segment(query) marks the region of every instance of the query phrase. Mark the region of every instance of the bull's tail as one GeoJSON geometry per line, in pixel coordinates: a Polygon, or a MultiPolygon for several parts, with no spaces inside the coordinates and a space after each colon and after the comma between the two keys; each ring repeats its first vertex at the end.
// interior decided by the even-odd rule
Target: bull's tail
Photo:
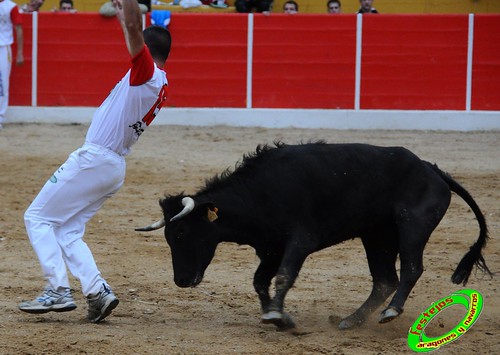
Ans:
{"type": "Polygon", "coordinates": [[[458,265],[451,278],[452,282],[456,284],[463,284],[465,287],[474,266],[491,276],[493,275],[487,266],[481,252],[485,246],[488,239],[488,230],[485,218],[479,207],[468,191],[464,188],[449,175],[441,170],[434,164],[428,163],[437,174],[447,183],[451,190],[461,197],[471,208],[478,222],[480,229],[478,240],[471,246],[469,251],[464,256],[458,265]]]}

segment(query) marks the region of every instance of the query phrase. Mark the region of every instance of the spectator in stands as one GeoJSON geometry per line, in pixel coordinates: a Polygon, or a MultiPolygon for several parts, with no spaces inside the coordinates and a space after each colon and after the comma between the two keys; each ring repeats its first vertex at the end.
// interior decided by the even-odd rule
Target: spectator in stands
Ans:
{"type": "Polygon", "coordinates": [[[242,13],[249,13],[253,11],[255,8],[255,11],[261,13],[266,12],[270,12],[271,10],[271,6],[273,2],[272,0],[235,0],[235,5],[237,12],[242,13]]]}
{"type": "Polygon", "coordinates": [[[52,12],[61,12],[76,13],[77,11],[74,7],[73,0],[60,0],[58,9],[56,8],[53,9],[52,12]]]}
{"type": "Polygon", "coordinates": [[[22,23],[22,19],[20,15],[18,6],[13,2],[9,0],[0,0],[0,16],[1,20],[0,25],[0,106],[0,130],[4,127],[2,126],[8,105],[9,95],[9,85],[12,59],[11,48],[11,44],[14,43],[14,29],[16,34],[17,50],[16,64],[20,65],[24,63],[23,50],[24,43],[22,23]]]}
{"type": "Polygon", "coordinates": [[[361,14],[368,13],[372,13],[376,14],[379,12],[372,6],[374,0],[359,0],[360,4],[360,8],[357,13],[361,14]]]}
{"type": "Polygon", "coordinates": [[[340,14],[341,12],[341,1],[339,0],[329,0],[327,3],[327,12],[330,14],[340,14]]]}
{"type": "Polygon", "coordinates": [[[286,1],[283,6],[283,12],[289,14],[294,14],[298,13],[299,9],[299,6],[297,2],[292,0],[288,0],[290,1],[286,1]]]}
{"type": "MultiPolygon", "coordinates": [[[[116,12],[117,13],[112,1],[107,1],[101,6],[99,10],[99,14],[106,17],[112,17],[116,16],[116,12]]],[[[148,12],[148,7],[140,1],[138,1],[140,10],[142,14],[144,14],[148,12]]]]}
{"type": "Polygon", "coordinates": [[[44,1],[45,0],[31,0],[26,4],[22,5],[20,9],[20,12],[25,13],[31,13],[37,11],[39,11],[40,7],[43,5],[44,1]]]}
{"type": "Polygon", "coordinates": [[[226,0],[201,0],[202,4],[204,5],[208,5],[211,7],[220,9],[224,9],[229,7],[229,6],[226,2],[226,0]]]}

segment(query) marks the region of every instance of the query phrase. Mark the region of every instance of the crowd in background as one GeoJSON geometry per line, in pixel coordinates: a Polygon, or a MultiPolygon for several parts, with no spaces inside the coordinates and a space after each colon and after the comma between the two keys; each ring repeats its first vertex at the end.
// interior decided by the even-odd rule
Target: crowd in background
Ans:
{"type": "MultiPolygon", "coordinates": [[[[360,7],[357,13],[363,14],[366,13],[379,13],[372,5],[374,0],[359,0],[360,7]]],[[[326,9],[327,13],[332,14],[341,14],[341,0],[328,0],[326,4],[326,9]]],[[[283,6],[283,12],[290,14],[295,14],[299,12],[299,6],[297,2],[293,0],[285,2],[283,6]]]]}
{"type": "MultiPolygon", "coordinates": [[[[235,0],[234,5],[237,12],[244,13],[255,12],[269,14],[273,9],[273,0],[235,0]]],[[[30,0],[25,4],[20,6],[19,11],[27,13],[39,11],[45,0],[30,0]]],[[[209,5],[218,8],[227,8],[226,0],[188,0],[194,8],[199,2],[199,5],[209,5]]],[[[53,12],[66,12],[75,13],[77,10],[74,5],[73,0],[61,0],[58,7],[52,9],[53,12]]],[[[359,0],[360,7],[357,13],[379,13],[373,6],[374,0],[359,0]]],[[[326,5],[326,12],[330,14],[341,14],[341,0],[327,0],[326,5]]],[[[292,0],[284,2],[282,13],[295,14],[299,13],[299,5],[297,1],[292,0]]],[[[138,0],[142,11],[151,11],[151,6],[164,3],[160,1],[142,0],[138,0]]],[[[112,5],[112,1],[103,2],[100,12],[108,15],[109,9],[112,5]]],[[[171,4],[182,5],[182,2],[187,0],[172,1],[171,4]]]]}
{"type": "MultiPolygon", "coordinates": [[[[272,11],[273,0],[235,0],[236,11],[241,13],[256,12],[268,13],[272,11]]],[[[374,0],[359,0],[360,7],[357,13],[379,13],[373,6],[374,0]]],[[[326,12],[332,14],[341,14],[341,0],[328,0],[326,3],[326,12]]],[[[295,14],[299,13],[299,5],[297,1],[292,0],[284,2],[282,13],[295,14]]],[[[216,1],[218,0],[211,0],[216,1]]]]}

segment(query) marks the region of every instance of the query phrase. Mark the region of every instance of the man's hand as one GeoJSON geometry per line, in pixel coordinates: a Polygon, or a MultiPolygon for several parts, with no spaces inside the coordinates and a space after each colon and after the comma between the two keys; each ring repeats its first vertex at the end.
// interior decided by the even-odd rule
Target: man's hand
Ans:
{"type": "Polygon", "coordinates": [[[120,22],[123,22],[124,20],[123,7],[121,0],[113,0],[112,2],[115,8],[116,12],[116,16],[120,22]]]}
{"type": "Polygon", "coordinates": [[[20,24],[16,24],[18,25],[15,25],[16,38],[17,42],[17,48],[16,65],[22,65],[24,62],[23,50],[24,42],[23,28],[20,24]]]}
{"type": "Polygon", "coordinates": [[[24,64],[24,58],[22,53],[21,53],[17,55],[16,60],[16,65],[20,65],[24,64]]]}
{"type": "Polygon", "coordinates": [[[137,0],[113,0],[113,4],[117,12],[116,16],[120,22],[125,38],[126,43],[130,54],[133,57],[141,51],[144,47],[144,40],[142,30],[142,15],[137,0]]]}

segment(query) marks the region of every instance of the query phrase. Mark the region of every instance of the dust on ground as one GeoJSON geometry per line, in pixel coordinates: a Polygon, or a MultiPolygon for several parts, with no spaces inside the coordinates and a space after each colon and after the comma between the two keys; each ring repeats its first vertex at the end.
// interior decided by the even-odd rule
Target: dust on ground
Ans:
{"type": "MultiPolygon", "coordinates": [[[[78,280],[71,279],[78,307],[74,312],[31,315],[18,311],[17,306],[22,300],[34,298],[43,288],[44,284],[39,265],[24,230],[23,214],[44,183],[75,148],[82,144],[88,127],[83,125],[29,124],[10,124],[0,131],[0,194],[2,211],[0,215],[0,353],[5,354],[281,354],[399,354],[412,353],[407,344],[408,329],[423,310],[433,302],[461,288],[449,281],[453,270],[478,236],[478,225],[468,206],[455,195],[447,214],[430,239],[424,254],[424,273],[410,295],[402,315],[391,323],[377,324],[380,309],[360,328],[342,331],[336,327],[340,319],[352,313],[367,297],[371,289],[371,280],[363,248],[358,240],[349,241],[314,254],[308,258],[294,287],[287,296],[286,308],[305,335],[295,336],[260,323],[260,306],[251,281],[259,261],[251,247],[221,244],[201,283],[197,288],[181,289],[174,285],[169,248],[161,230],[148,234],[135,232],[133,228],[149,224],[162,216],[157,202],[165,193],[194,192],[208,178],[229,168],[259,144],[281,140],[291,144],[321,139],[330,142],[361,142],[387,146],[398,145],[407,147],[423,159],[436,163],[463,184],[476,200],[486,216],[492,238],[483,253],[492,272],[500,270],[499,216],[500,132],[344,131],[325,129],[276,129],[224,127],[152,126],[141,138],[127,159],[127,177],[124,187],[108,201],[87,226],[85,239],[91,248],[101,271],[120,299],[120,304],[106,321],[98,325],[86,323],[86,303],[79,290],[78,280]]],[[[478,290],[484,297],[485,309],[477,322],[463,337],[439,350],[441,354],[500,354],[500,305],[498,278],[488,278],[479,273],[472,275],[467,287],[478,290]]],[[[455,325],[466,310],[440,314],[425,331],[439,336],[455,325]]]]}

